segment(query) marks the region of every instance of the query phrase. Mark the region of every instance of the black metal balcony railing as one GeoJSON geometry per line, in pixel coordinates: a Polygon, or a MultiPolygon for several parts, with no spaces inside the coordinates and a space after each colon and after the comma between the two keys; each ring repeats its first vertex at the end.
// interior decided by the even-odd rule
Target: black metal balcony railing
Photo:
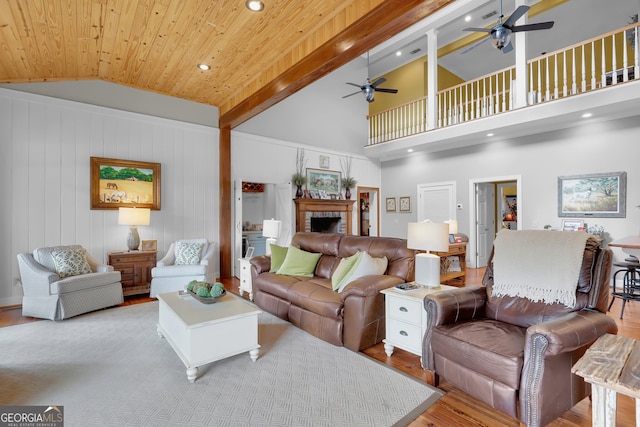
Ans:
{"type": "MultiPolygon", "coordinates": [[[[637,29],[640,23],[635,23],[628,26],[565,48],[529,60],[527,64],[527,105],[534,105],[600,89],[640,78],[639,33],[637,29]]],[[[437,92],[437,107],[435,127],[429,128],[427,124],[427,97],[422,97],[408,103],[369,116],[369,146],[484,117],[490,116],[515,109],[514,100],[514,90],[517,77],[515,66],[437,92]]]]}

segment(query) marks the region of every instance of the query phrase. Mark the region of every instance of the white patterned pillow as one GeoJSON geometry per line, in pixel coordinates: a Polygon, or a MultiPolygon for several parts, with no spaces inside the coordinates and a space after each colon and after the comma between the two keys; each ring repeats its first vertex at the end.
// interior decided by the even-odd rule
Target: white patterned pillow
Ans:
{"type": "Polygon", "coordinates": [[[182,241],[178,241],[176,247],[176,258],[175,265],[190,265],[197,264],[200,262],[202,251],[204,247],[203,243],[186,242],[182,241]]]}
{"type": "Polygon", "coordinates": [[[54,261],[56,272],[61,278],[78,275],[92,273],[92,271],[86,257],[86,249],[74,249],[72,250],[55,251],[51,254],[54,261]]]}

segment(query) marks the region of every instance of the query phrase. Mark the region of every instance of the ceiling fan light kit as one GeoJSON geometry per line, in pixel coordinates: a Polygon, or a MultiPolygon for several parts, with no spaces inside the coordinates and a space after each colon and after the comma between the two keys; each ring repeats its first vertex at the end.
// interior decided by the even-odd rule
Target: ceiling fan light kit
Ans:
{"type": "MultiPolygon", "coordinates": [[[[386,78],[379,78],[372,83],[371,82],[368,76],[364,85],[359,85],[355,83],[346,82],[346,84],[360,88],[360,90],[344,96],[342,97],[343,99],[357,94],[362,93],[368,103],[374,102],[374,96],[375,92],[391,93],[395,94],[399,91],[397,89],[383,88],[377,87],[386,81],[386,78]]],[[[369,54],[367,51],[367,74],[369,74],[369,54]]]]}
{"type": "Polygon", "coordinates": [[[500,50],[504,53],[508,53],[513,50],[513,46],[510,35],[515,32],[519,32],[541,30],[553,28],[554,22],[552,21],[539,23],[519,25],[519,26],[514,25],[516,21],[526,14],[530,6],[522,5],[517,8],[506,21],[502,22],[503,15],[502,12],[502,0],[500,3],[500,16],[497,25],[492,28],[465,28],[464,31],[483,32],[488,33],[487,37],[472,45],[461,53],[463,54],[473,49],[488,40],[491,40],[491,44],[496,48],[500,50]]]}

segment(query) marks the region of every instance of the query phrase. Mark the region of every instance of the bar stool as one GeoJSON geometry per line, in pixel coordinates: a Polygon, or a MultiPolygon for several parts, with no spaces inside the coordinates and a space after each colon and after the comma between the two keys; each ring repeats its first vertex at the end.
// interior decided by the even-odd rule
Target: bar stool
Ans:
{"type": "Polygon", "coordinates": [[[612,264],[619,269],[613,274],[613,288],[611,301],[608,308],[609,311],[616,297],[622,299],[623,303],[620,316],[622,320],[626,302],[635,300],[640,301],[640,263],[634,262],[620,262],[612,264]],[[623,273],[623,283],[621,292],[616,291],[616,278],[619,273],[623,273]]]}

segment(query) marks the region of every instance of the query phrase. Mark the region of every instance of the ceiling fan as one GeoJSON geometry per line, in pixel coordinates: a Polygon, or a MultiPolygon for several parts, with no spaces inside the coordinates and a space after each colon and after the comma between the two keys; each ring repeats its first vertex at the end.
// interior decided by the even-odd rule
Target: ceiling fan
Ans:
{"type": "MultiPolygon", "coordinates": [[[[347,82],[346,84],[358,87],[361,89],[356,92],[344,96],[341,98],[345,98],[361,93],[364,95],[366,100],[370,103],[374,101],[374,92],[392,93],[396,93],[399,91],[397,89],[383,88],[377,87],[386,81],[386,78],[381,77],[376,80],[372,83],[369,77],[367,77],[365,85],[361,85],[347,82]]],[[[369,54],[367,51],[367,74],[369,71],[369,54]]]]}
{"type": "Polygon", "coordinates": [[[484,28],[465,28],[464,31],[483,32],[489,33],[489,36],[474,44],[461,53],[465,53],[473,49],[488,40],[491,40],[492,45],[504,53],[509,53],[514,49],[510,39],[511,33],[518,32],[549,29],[553,27],[554,21],[514,26],[515,22],[529,10],[529,6],[522,5],[517,8],[506,21],[502,22],[503,15],[502,12],[502,0],[500,2],[500,17],[497,25],[490,29],[484,28]]]}

